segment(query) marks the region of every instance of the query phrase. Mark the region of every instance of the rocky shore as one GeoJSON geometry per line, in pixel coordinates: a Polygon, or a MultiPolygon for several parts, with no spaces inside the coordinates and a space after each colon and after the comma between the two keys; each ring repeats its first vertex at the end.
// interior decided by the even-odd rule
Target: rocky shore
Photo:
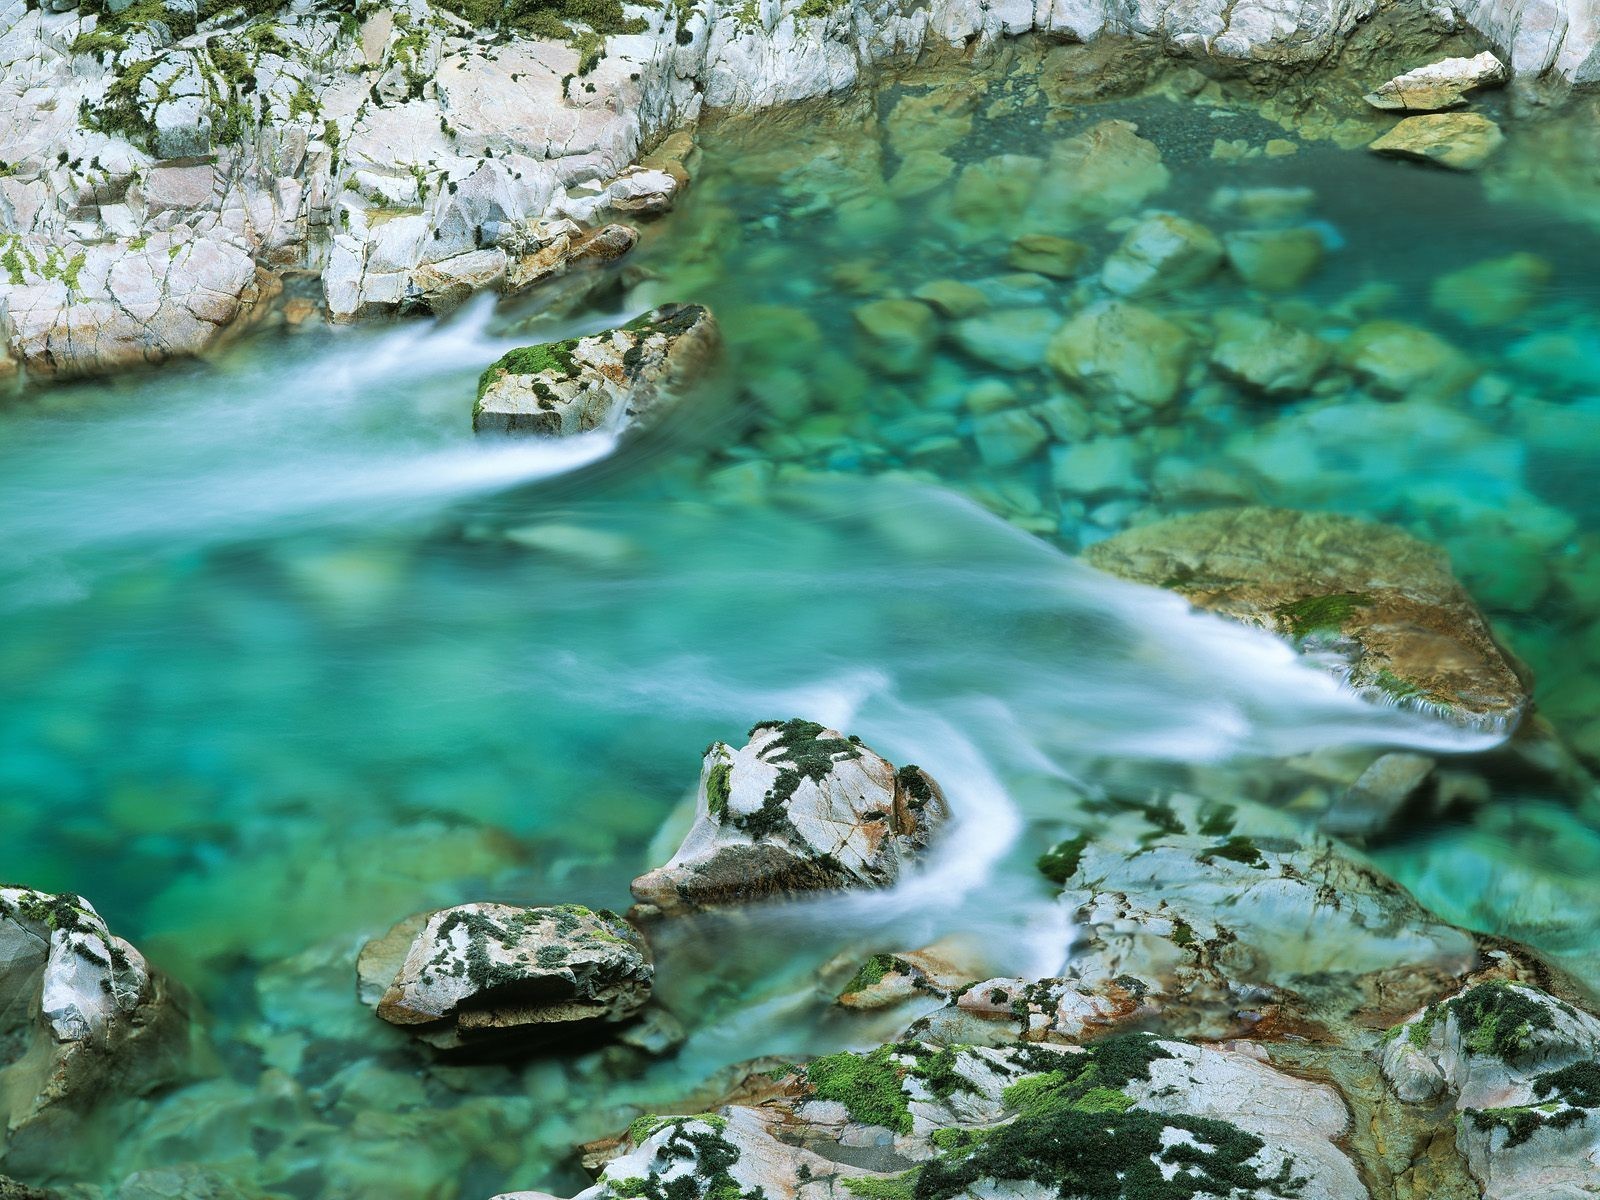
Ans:
{"type": "MultiPolygon", "coordinates": [[[[404,311],[443,311],[476,289],[519,290],[559,269],[575,252],[563,239],[612,215],[629,218],[663,211],[687,180],[688,141],[672,133],[706,113],[778,104],[848,89],[881,61],[927,52],[974,52],[998,39],[1032,31],[1070,40],[1145,38],[1220,74],[1313,68],[1333,60],[1352,31],[1387,10],[1375,0],[1148,6],[1135,13],[1100,4],[861,3],[855,0],[649,6],[609,3],[532,8],[409,0],[400,6],[250,3],[16,3],[0,19],[0,311],[5,371],[40,376],[94,373],[201,352],[267,311],[287,284],[296,320],[321,307],[333,321],[404,311]]],[[[1408,15],[1417,47],[1473,27],[1520,78],[1586,83],[1597,73],[1591,24],[1559,5],[1479,1],[1408,15]]]]}

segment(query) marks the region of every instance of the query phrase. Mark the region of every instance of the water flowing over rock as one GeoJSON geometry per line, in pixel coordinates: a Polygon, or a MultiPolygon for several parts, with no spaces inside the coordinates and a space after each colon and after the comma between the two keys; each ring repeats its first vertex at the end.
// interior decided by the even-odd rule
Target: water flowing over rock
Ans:
{"type": "Polygon", "coordinates": [[[945,799],[937,784],[917,766],[895,767],[855,739],[814,722],[794,719],[753,726],[748,744],[738,750],[720,741],[708,748],[702,767],[694,824],[671,862],[633,881],[634,897],[664,914],[734,904],[775,896],[857,887],[884,887],[893,884],[926,845],[946,815],[945,799]]]}
{"type": "Polygon", "coordinates": [[[491,365],[482,375],[473,415],[474,431],[554,436],[646,425],[658,419],[683,392],[706,373],[720,353],[721,339],[712,313],[698,305],[669,305],[653,310],[617,329],[513,350],[491,365]]]}
{"type": "Polygon", "coordinates": [[[503,904],[473,903],[409,918],[364,948],[358,967],[362,996],[383,1020],[407,1029],[424,1042],[443,1050],[486,1050],[577,1038],[623,1025],[640,1015],[650,997],[654,968],[642,937],[620,917],[574,905],[525,909],[503,904]]]}
{"type": "Polygon", "coordinates": [[[192,1068],[193,1049],[188,1015],[164,979],[151,971],[137,949],[111,934],[95,909],[80,896],[0,887],[0,1103],[5,1123],[0,1135],[0,1156],[13,1170],[38,1169],[58,1153],[79,1122],[99,1105],[144,1094],[183,1078],[192,1068]]]}
{"type": "Polygon", "coordinates": [[[1467,103],[1466,92],[1503,83],[1507,74],[1504,64],[1491,52],[1486,51],[1472,57],[1448,58],[1408,71],[1385,82],[1365,97],[1369,104],[1382,109],[1397,109],[1418,112],[1430,112],[1459,107],[1467,103]]]}
{"type": "Polygon", "coordinates": [[[1127,579],[1172,589],[1202,608],[1290,637],[1303,652],[1334,655],[1348,683],[1370,699],[1416,708],[1468,728],[1511,732],[1529,705],[1529,691],[1471,599],[1450,572],[1444,553],[1398,530],[1342,516],[1248,507],[1173,518],[1129,531],[1090,548],[1086,556],[1091,564],[1127,579]]]}

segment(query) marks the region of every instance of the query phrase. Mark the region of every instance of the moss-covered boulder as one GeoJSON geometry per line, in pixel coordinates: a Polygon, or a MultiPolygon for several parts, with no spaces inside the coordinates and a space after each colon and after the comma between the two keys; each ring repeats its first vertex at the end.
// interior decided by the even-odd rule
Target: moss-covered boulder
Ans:
{"type": "Polygon", "coordinates": [[[409,918],[363,948],[358,965],[361,995],[384,1021],[404,1028],[435,1048],[448,1051],[502,1049],[603,1034],[637,1018],[650,998],[654,969],[648,949],[635,929],[613,914],[572,905],[530,909],[495,903],[472,903],[409,918]]]}
{"type": "Polygon", "coordinates": [[[597,430],[619,430],[652,422],[708,371],[720,354],[721,338],[711,311],[699,305],[675,304],[659,307],[619,327],[594,334],[514,349],[489,366],[481,376],[472,420],[475,432],[562,436],[597,430]]]}
{"type": "Polygon", "coordinates": [[[1395,528],[1337,515],[1253,507],[1176,517],[1126,532],[1091,548],[1085,556],[1092,565],[1127,579],[1175,590],[1199,607],[1280,634],[1320,661],[1333,662],[1352,687],[1373,700],[1421,710],[1466,728],[1507,733],[1515,729],[1531,701],[1526,683],[1451,570],[1443,552],[1395,528]]]}
{"type": "Polygon", "coordinates": [[[79,1135],[85,1119],[119,1101],[142,1096],[184,1078],[194,1070],[202,1049],[190,1020],[186,998],[148,964],[133,946],[112,934],[91,904],[80,896],[0,887],[0,1139],[0,1161],[18,1172],[39,1173],[55,1166],[61,1147],[79,1135]]]}
{"type": "Polygon", "coordinates": [[[666,913],[737,904],[772,896],[892,884],[923,849],[947,813],[943,792],[928,774],[912,764],[897,768],[854,738],[815,722],[792,719],[757,724],[742,749],[714,742],[704,755],[694,824],[671,861],[633,881],[634,896],[650,910],[666,913]]]}

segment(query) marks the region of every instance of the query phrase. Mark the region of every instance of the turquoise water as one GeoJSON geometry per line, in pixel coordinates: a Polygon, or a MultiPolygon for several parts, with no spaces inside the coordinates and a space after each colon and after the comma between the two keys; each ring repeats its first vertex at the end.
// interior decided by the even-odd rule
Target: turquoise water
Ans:
{"type": "MultiPolygon", "coordinates": [[[[1286,132],[1226,95],[1069,102],[1032,90],[1032,52],[982,78],[911,77],[824,111],[705,130],[689,196],[586,306],[548,318],[475,306],[446,322],[256,336],[216,362],[22,394],[0,412],[0,877],[80,893],[196,997],[218,1055],[198,1081],[123,1109],[49,1161],[7,1168],[27,1179],[117,1183],[142,1170],[202,1169],[254,1196],[472,1198],[510,1187],[582,1187],[572,1145],[623,1126],[642,1106],[676,1104],[740,1060],[873,1042],[904,1022],[837,1011],[829,999],[862,955],[978,933],[995,971],[1044,972],[1061,963],[1069,935],[1031,859],[1094,801],[1138,799],[1163,786],[1281,800],[1289,774],[1269,760],[1324,747],[1388,744],[1467,750],[1458,735],[1357,703],[1278,644],[1091,572],[1072,558],[1085,545],[1154,515],[1250,501],[1343,511],[1396,522],[1442,545],[1506,641],[1535,668],[1541,706],[1580,753],[1600,756],[1600,587],[1594,574],[1598,240],[1516,172],[1518,125],[1502,174],[1451,176],[1306,139],[1287,157],[1215,158],[1218,137],[1258,147],[1286,132]],[[353,960],[361,941],[415,910],[472,899],[626,906],[628,881],[677,845],[704,744],[789,713],[840,723],[896,762],[917,761],[943,782],[959,822],[922,874],[894,893],[779,907],[692,926],[656,945],[663,1000],[689,1033],[677,1057],[653,1062],[620,1048],[511,1066],[437,1065],[355,1003],[353,960]],[[1171,182],[1144,201],[1229,231],[1247,224],[1218,189],[1310,188],[1307,205],[1274,223],[1316,229],[1326,255],[1301,288],[1264,297],[1223,276],[1141,305],[1196,331],[1231,307],[1342,343],[1365,319],[1397,319],[1448,340],[1477,376],[1445,395],[1425,380],[1396,394],[1334,367],[1301,393],[1265,398],[1196,362],[1172,406],[1132,411],[1069,390],[1035,358],[1004,369],[943,337],[892,367],[856,329],[857,306],[944,279],[979,285],[1001,311],[1062,315],[1081,308],[1091,283],[1016,274],[1005,258],[1018,217],[984,200],[953,214],[954,183],[909,198],[889,182],[914,150],[936,146],[960,167],[996,154],[1039,154],[1109,116],[1133,121],[1159,149],[1171,182]],[[466,419],[478,370],[516,341],[600,327],[664,298],[711,304],[731,345],[728,367],[659,431],[619,446],[606,434],[561,444],[473,442],[466,419]],[[1500,279],[1488,292],[1514,315],[1475,327],[1432,299],[1440,275],[1515,252],[1549,263],[1525,303],[1500,279]],[[980,415],[1017,408],[1053,416],[1035,444],[979,438],[980,415]],[[1116,441],[1093,488],[1052,467],[1065,447],[1116,441]]],[[[1544,945],[1598,984],[1592,885],[1600,844],[1587,813],[1525,781],[1507,780],[1485,809],[1380,845],[1376,857],[1448,918],[1544,945]]],[[[1121,239],[1116,213],[1071,228],[1096,265],[1121,239]]],[[[1013,315],[993,330],[1000,341],[1029,327],[1013,315]]]]}

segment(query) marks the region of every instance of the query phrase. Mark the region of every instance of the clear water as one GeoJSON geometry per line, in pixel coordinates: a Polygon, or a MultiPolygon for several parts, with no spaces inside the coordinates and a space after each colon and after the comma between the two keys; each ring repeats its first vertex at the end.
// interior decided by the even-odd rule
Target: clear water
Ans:
{"type": "MultiPolygon", "coordinates": [[[[1046,972],[1061,963],[1068,935],[1030,861],[1091,799],[1163,785],[1271,790],[1271,759],[1319,747],[1388,744],[1465,752],[1461,736],[1355,702],[1277,643],[1082,568],[1076,550],[1149,515],[1247,499],[1393,520],[1443,545],[1506,639],[1539,673],[1539,702],[1581,752],[1600,755],[1600,579],[1593,571],[1600,239],[1550,207],[1516,140],[1558,136],[1512,123],[1505,171],[1450,176],[1307,140],[1292,157],[1218,161],[1214,141],[1283,136],[1237,98],[1059,103],[1029,87],[1039,67],[1029,48],[986,72],[970,125],[944,147],[957,162],[1037,152],[1109,115],[1133,120],[1161,149],[1173,182],[1150,202],[1229,229],[1210,204],[1218,187],[1310,186],[1313,221],[1336,248],[1300,292],[1270,301],[1278,314],[1337,338],[1363,310],[1430,327],[1488,365],[1490,378],[1446,401],[1328,393],[1268,401],[1208,376],[1159,418],[1092,412],[1096,434],[1134,439],[1125,475],[1086,499],[1056,489],[1044,448],[1012,464],[985,460],[972,436],[969,392],[1000,379],[1031,404],[1062,393],[1046,370],[1001,371],[944,344],[911,376],[885,376],[853,328],[855,305],[932,280],[1003,276],[1008,234],[953,237],[942,191],[900,202],[886,188],[911,135],[949,137],[939,121],[896,118],[897,104],[973,88],[972,76],[913,75],[833,108],[706,130],[693,188],[677,214],[655,226],[612,292],[558,319],[472,307],[449,322],[255,337],[217,362],[22,395],[0,414],[0,877],[82,894],[198,999],[219,1055],[204,1079],[134,1105],[26,1176],[116,1184],[136,1172],[189,1166],[274,1196],[446,1198],[582,1186],[571,1146],[619,1128],[643,1105],[681,1103],[731,1063],[871,1042],[895,1024],[830,1008],[829,997],[862,954],[978,932],[996,971],[1046,972]],[[355,1004],[352,959],[362,940],[415,910],[474,898],[626,906],[628,881],[676,845],[704,743],[792,713],[843,724],[895,761],[917,761],[945,783],[959,823],[921,875],[893,893],[773,908],[694,925],[657,945],[662,998],[690,1033],[677,1057],[653,1064],[616,1049],[501,1068],[439,1066],[355,1004]],[[664,298],[709,302],[730,340],[729,369],[660,431],[619,445],[605,435],[559,444],[473,442],[466,417],[477,371],[515,341],[594,328],[664,298]],[[1547,256],[1553,273],[1526,311],[1506,324],[1470,331],[1429,302],[1437,275],[1515,250],[1547,256]]],[[[1536,941],[1600,984],[1593,889],[1600,839],[1584,812],[1511,787],[1476,818],[1410,831],[1377,857],[1450,919],[1536,941]]],[[[1183,320],[1260,301],[1222,280],[1146,306],[1183,320]]],[[[1006,281],[1017,306],[1070,312],[1077,282],[1006,281]]],[[[1101,256],[1121,235],[1095,224],[1074,232],[1101,256]]]]}

